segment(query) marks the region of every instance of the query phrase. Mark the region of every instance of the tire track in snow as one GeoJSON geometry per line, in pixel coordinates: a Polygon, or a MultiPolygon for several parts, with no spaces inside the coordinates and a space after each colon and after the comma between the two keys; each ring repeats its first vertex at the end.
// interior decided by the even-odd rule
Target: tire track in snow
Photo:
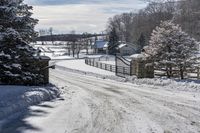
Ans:
{"type": "MultiPolygon", "coordinates": [[[[121,114],[125,114],[124,110],[121,110],[124,108],[123,105],[119,105],[118,99],[118,96],[116,100],[115,96],[110,96],[105,93],[101,93],[102,90],[104,88],[98,88],[100,89],[101,91],[92,91],[92,89],[91,88],[90,92],[92,92],[91,95],[97,95],[95,96],[100,98],[99,99],[98,101],[103,101],[106,99],[105,97],[110,100],[105,103],[102,104],[104,105],[108,105],[106,104],[110,103],[108,107],[110,107],[112,104],[112,108],[108,109],[105,109],[105,107],[100,105],[98,105],[99,108],[96,114],[97,114],[97,118],[96,116],[94,120],[94,124],[97,123],[99,124],[101,128],[99,129],[96,127],[93,128],[96,130],[91,132],[114,132],[112,133],[120,132],[118,133],[125,132],[139,132],[158,131],[162,131],[162,129],[158,128],[159,126],[153,123],[153,121],[148,120],[148,117],[144,118],[141,117],[141,113],[137,112],[132,113],[132,115],[133,119],[128,119],[128,117],[123,118],[121,114]],[[110,115],[113,116],[112,119],[106,117],[110,116],[105,114],[110,111],[114,113],[110,113],[110,115]],[[111,124],[110,126],[102,127],[109,123],[111,123],[114,121],[115,124],[111,124]],[[117,119],[120,115],[121,117],[118,121],[117,119]],[[114,112],[117,112],[117,115],[112,115],[116,113],[114,112]],[[129,127],[128,128],[125,126],[129,125],[129,127]],[[102,124],[102,121],[106,121],[108,122],[103,122],[102,124]],[[120,119],[120,123],[119,121],[120,119]]],[[[94,86],[90,84],[82,85],[85,84],[85,80],[83,84],[82,83],[82,82],[78,81],[78,85],[79,87],[88,91],[89,91],[88,89],[89,87],[93,88],[97,88],[99,87],[98,86],[94,86]]],[[[72,81],[68,79],[69,80],[65,82],[69,82],[72,84],[76,84],[77,80],[76,81],[72,81]]],[[[62,75],[58,75],[60,76],[55,78],[58,78],[63,79],[62,75]]],[[[92,100],[96,101],[93,99],[92,99],[92,100]]]]}
{"type": "MultiPolygon", "coordinates": [[[[166,97],[165,93],[163,96],[159,94],[154,93],[150,93],[150,91],[139,91],[138,89],[134,89],[130,92],[130,86],[126,88],[126,85],[121,88],[117,84],[113,85],[113,83],[109,83],[104,80],[99,79],[94,82],[93,78],[89,79],[84,77],[77,77],[74,74],[73,76],[69,76],[73,79],[76,77],[76,81],[81,88],[86,90],[87,91],[92,91],[92,89],[87,89],[91,87],[95,88],[95,91],[98,91],[99,95],[108,94],[112,96],[117,98],[111,102],[115,101],[122,104],[120,106],[124,105],[127,106],[126,111],[130,109],[130,105],[134,107],[136,107],[131,110],[132,112],[137,109],[138,109],[139,112],[142,112],[148,116],[145,117],[148,117],[154,121],[162,126],[164,130],[168,131],[183,132],[199,132],[199,127],[198,122],[199,118],[200,117],[196,118],[197,123],[195,122],[196,125],[192,124],[191,123],[194,118],[194,115],[198,113],[199,112],[198,107],[195,106],[195,101],[193,104],[193,101],[185,99],[185,100],[178,98],[175,96],[166,97]],[[140,105],[136,105],[134,101],[132,105],[129,102],[131,98],[133,98],[134,96],[134,100],[137,99],[140,103],[140,105]],[[124,100],[120,100],[120,97],[130,97],[129,101],[128,98],[124,100]],[[160,115],[159,112],[164,112],[160,115]],[[131,93],[133,95],[128,95],[131,93]],[[189,115],[193,115],[193,116],[187,116],[189,115]],[[177,100],[178,102],[174,101],[177,100]]],[[[94,96],[94,91],[93,94],[94,96]]]]}

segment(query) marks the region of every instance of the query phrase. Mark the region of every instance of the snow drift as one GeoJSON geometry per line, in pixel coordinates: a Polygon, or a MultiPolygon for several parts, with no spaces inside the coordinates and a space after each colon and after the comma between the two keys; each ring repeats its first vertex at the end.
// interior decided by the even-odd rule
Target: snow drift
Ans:
{"type": "Polygon", "coordinates": [[[53,99],[59,96],[60,94],[59,89],[53,86],[49,85],[50,86],[42,87],[38,87],[16,86],[0,86],[0,92],[1,90],[0,97],[0,129],[1,131],[1,127],[8,122],[16,118],[25,111],[31,105],[37,104],[43,101],[45,101],[53,99]]]}

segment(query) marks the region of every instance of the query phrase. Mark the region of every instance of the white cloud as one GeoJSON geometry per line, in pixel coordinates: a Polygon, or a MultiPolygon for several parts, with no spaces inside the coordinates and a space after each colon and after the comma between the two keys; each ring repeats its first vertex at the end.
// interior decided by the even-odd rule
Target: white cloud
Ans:
{"type": "Polygon", "coordinates": [[[36,27],[36,29],[46,29],[50,27],[54,28],[56,32],[62,33],[66,33],[72,30],[76,30],[76,32],[100,32],[104,30],[105,30],[108,18],[114,16],[115,14],[125,12],[137,10],[142,8],[146,5],[137,1],[135,1],[135,5],[133,1],[131,4],[121,3],[99,4],[72,4],[48,6],[34,6],[34,11],[33,9],[34,15],[32,16],[38,19],[39,19],[39,23],[36,27]]]}

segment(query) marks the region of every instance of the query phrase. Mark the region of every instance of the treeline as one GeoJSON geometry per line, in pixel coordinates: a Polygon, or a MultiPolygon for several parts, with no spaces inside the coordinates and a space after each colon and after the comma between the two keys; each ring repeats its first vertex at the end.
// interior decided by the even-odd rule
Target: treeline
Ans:
{"type": "Polygon", "coordinates": [[[83,39],[89,38],[102,36],[106,36],[106,34],[94,34],[84,33],[82,34],[64,34],[52,35],[48,35],[40,36],[35,39],[35,41],[69,41],[73,42],[83,39]]]}
{"type": "Polygon", "coordinates": [[[200,0],[189,0],[181,1],[169,0],[166,2],[150,2],[145,9],[141,9],[138,13],[131,12],[129,13],[125,13],[118,15],[114,16],[114,17],[109,19],[107,29],[108,34],[113,38],[111,40],[117,41],[128,42],[134,44],[138,51],[139,52],[141,52],[141,50],[144,46],[148,44],[152,31],[158,26],[160,25],[161,21],[172,20],[173,23],[178,24],[180,25],[183,30],[184,31],[197,40],[200,40],[200,6],[200,0]]]}

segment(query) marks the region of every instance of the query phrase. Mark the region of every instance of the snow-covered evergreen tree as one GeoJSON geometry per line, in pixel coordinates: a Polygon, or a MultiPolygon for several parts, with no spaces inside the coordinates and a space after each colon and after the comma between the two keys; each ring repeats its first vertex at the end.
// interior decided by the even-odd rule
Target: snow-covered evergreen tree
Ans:
{"type": "Polygon", "coordinates": [[[32,6],[28,6],[28,5],[23,3],[23,0],[1,0],[0,3],[0,25],[3,25],[5,29],[6,28],[10,28],[14,29],[19,33],[23,40],[27,42],[28,44],[35,36],[36,38],[37,33],[34,30],[35,25],[37,24],[38,20],[36,19],[31,18],[32,13],[29,11],[32,10],[32,6]]]}
{"type": "Polygon", "coordinates": [[[141,53],[143,48],[144,48],[146,42],[145,41],[145,37],[143,33],[142,32],[137,42],[137,52],[140,53],[141,53]]]}
{"type": "Polygon", "coordinates": [[[182,31],[181,27],[178,25],[173,24],[171,21],[165,21],[160,23],[162,24],[152,32],[152,35],[149,44],[150,45],[145,48],[146,53],[147,53],[152,56],[154,60],[156,65],[160,67],[165,67],[167,72],[167,76],[170,77],[172,76],[172,69],[177,67],[180,71],[180,75],[181,79],[184,79],[183,74],[186,69],[186,68],[191,67],[196,62],[192,59],[195,55],[195,53],[197,49],[198,43],[195,39],[191,38],[189,35],[182,31]]]}
{"type": "Polygon", "coordinates": [[[35,34],[34,29],[35,23],[36,25],[37,20],[31,18],[31,13],[28,11],[32,8],[28,6],[24,4],[23,4],[22,0],[1,0],[0,3],[0,82],[8,84],[32,84],[37,83],[41,80],[41,76],[37,73],[39,73],[39,68],[38,68],[33,64],[35,63],[37,59],[34,55],[36,54],[36,50],[35,50],[30,46],[27,44],[35,34]]]}
{"type": "Polygon", "coordinates": [[[117,52],[117,48],[119,44],[119,38],[116,32],[116,28],[114,27],[112,27],[111,31],[109,33],[109,45],[108,46],[109,54],[116,54],[117,52]]]}

